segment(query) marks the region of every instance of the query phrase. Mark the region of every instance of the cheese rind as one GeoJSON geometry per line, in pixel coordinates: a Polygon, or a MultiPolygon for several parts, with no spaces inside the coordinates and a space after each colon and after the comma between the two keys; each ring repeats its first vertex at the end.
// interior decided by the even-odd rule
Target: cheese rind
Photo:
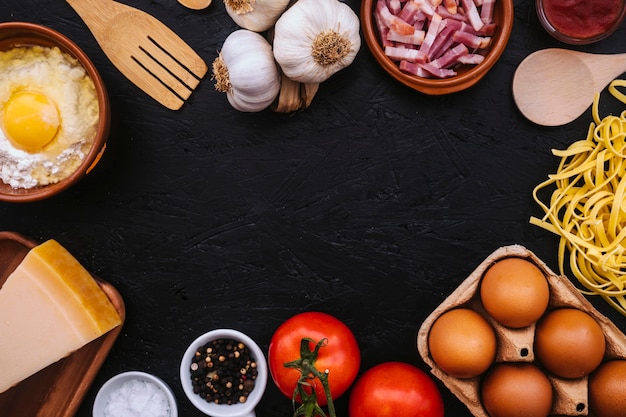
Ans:
{"type": "Polygon", "coordinates": [[[121,318],[115,307],[88,271],[64,248],[56,241],[50,240],[31,249],[0,289],[0,393],[51,364],[59,360],[121,324],[121,318]]]}

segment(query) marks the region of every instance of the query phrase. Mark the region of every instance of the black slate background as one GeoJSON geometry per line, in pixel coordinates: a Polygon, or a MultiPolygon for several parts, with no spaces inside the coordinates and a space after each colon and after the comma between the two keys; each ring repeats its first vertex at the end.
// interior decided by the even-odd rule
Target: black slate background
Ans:
{"type": "MultiPolygon", "coordinates": [[[[196,336],[216,327],[232,327],[248,333],[266,350],[273,331],[284,320],[301,311],[318,310],[336,315],[352,328],[362,349],[362,371],[382,361],[407,361],[427,370],[416,351],[415,336],[422,321],[483,259],[501,245],[523,244],[556,270],[557,238],[527,223],[530,216],[542,214],[531,197],[532,188],[555,170],[559,161],[549,153],[585,136],[591,117],[590,111],[564,127],[548,128],[532,125],[518,112],[511,95],[512,76],[521,59],[537,49],[566,46],[550,38],[539,25],[531,0],[516,0],[514,31],[500,62],[480,83],[467,91],[437,98],[408,90],[381,71],[364,44],[354,64],[323,83],[310,108],[293,116],[266,111],[250,115],[233,110],[207,76],[188,104],[177,112],[166,110],[131,84],[111,65],[80,18],[61,0],[3,0],[0,4],[0,21],[29,21],[49,26],[73,38],[93,60],[106,82],[113,107],[112,130],[105,155],[95,170],[77,186],[47,201],[25,204],[0,203],[0,229],[19,232],[37,241],[56,238],[92,272],[113,284],[122,294],[128,311],[123,331],[76,416],[89,417],[97,389],[111,376],[127,370],[141,370],[161,376],[176,392],[181,417],[201,416],[184,397],[177,374],[181,353],[196,336]]],[[[227,35],[237,28],[218,0],[203,12],[191,12],[172,0],[127,0],[128,4],[152,13],[185,39],[210,65],[227,35]]],[[[257,412],[260,417],[291,416],[291,401],[281,395],[271,381],[257,412]]],[[[605,53],[626,52],[626,24],[608,39],[597,44],[573,49],[605,53]]],[[[472,416],[464,405],[439,384],[446,403],[446,416],[472,416]]],[[[626,332],[626,320],[598,299],[591,301],[626,332]]],[[[612,99],[603,99],[602,112],[619,112],[624,107],[612,99]]],[[[347,395],[336,402],[340,415],[347,416],[347,395]]],[[[361,2],[348,0],[348,4],[357,12],[361,2]]]]}

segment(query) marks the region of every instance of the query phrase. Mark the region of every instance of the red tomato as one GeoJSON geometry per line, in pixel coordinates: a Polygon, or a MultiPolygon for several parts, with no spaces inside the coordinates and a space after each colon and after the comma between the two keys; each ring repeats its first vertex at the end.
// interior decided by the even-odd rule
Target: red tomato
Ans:
{"type": "MultiPolygon", "coordinates": [[[[283,323],[275,332],[271,339],[268,351],[268,364],[271,375],[276,385],[285,396],[292,398],[300,373],[297,369],[286,368],[284,364],[301,358],[300,352],[301,338],[311,338],[316,343],[309,343],[311,351],[315,348],[315,344],[324,338],[328,339],[326,345],[320,348],[315,365],[316,369],[322,372],[329,370],[328,379],[332,398],[336,399],[348,389],[357,376],[360,365],[360,351],[356,340],[350,329],[342,322],[329,314],[318,312],[306,312],[295,315],[283,323]]],[[[315,388],[319,406],[327,405],[323,386],[317,381],[315,388]]]]}
{"type": "Polygon", "coordinates": [[[351,392],[349,400],[349,417],[444,417],[444,406],[442,396],[435,383],[428,374],[410,364],[399,362],[386,362],[375,366],[364,373],[356,382],[351,392]]]}

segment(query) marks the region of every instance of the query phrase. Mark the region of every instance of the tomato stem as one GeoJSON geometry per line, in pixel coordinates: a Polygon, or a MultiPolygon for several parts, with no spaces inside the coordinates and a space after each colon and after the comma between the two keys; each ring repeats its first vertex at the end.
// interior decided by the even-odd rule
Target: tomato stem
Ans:
{"type": "Polygon", "coordinates": [[[325,417],[325,413],[319,405],[317,401],[317,396],[316,392],[313,388],[316,378],[320,381],[324,389],[328,407],[329,417],[336,417],[334,405],[328,380],[329,370],[327,369],[321,372],[314,366],[317,359],[320,348],[326,346],[328,340],[325,338],[317,342],[313,350],[310,349],[310,343],[315,343],[315,341],[309,338],[303,338],[301,342],[299,359],[284,364],[285,367],[298,369],[301,374],[297,382],[292,399],[295,411],[293,417],[325,417]],[[302,404],[295,410],[295,404],[298,396],[302,404]]]}

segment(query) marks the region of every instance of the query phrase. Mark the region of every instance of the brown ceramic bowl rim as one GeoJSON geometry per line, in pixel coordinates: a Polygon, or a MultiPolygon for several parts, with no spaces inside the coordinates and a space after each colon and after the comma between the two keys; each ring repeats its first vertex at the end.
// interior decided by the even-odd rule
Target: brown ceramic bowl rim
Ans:
{"type": "Polygon", "coordinates": [[[496,0],[496,10],[501,16],[502,21],[498,23],[492,44],[483,62],[453,77],[441,79],[425,78],[404,73],[399,69],[398,65],[386,56],[380,44],[378,30],[374,22],[374,10],[377,0],[363,0],[361,4],[361,21],[365,40],[374,57],[387,73],[406,86],[429,95],[442,95],[457,92],[468,88],[476,84],[497,62],[505,49],[511,34],[514,20],[514,0],[496,0]]]}
{"type": "Polygon", "coordinates": [[[94,64],[80,47],[63,34],[55,30],[38,24],[26,22],[5,22],[0,24],[0,50],[5,50],[13,46],[28,45],[58,46],[61,50],[76,58],[85,69],[93,81],[96,89],[99,106],[99,117],[96,136],[93,145],[78,168],[66,178],[54,184],[27,189],[21,188],[17,189],[0,182],[0,200],[11,202],[30,202],[45,199],[57,194],[66,189],[82,178],[95,166],[104,150],[109,133],[110,125],[110,111],[108,94],[104,83],[94,64]]]}
{"type": "Polygon", "coordinates": [[[621,0],[621,9],[617,15],[616,19],[612,26],[604,32],[595,36],[584,38],[577,38],[566,35],[553,26],[546,15],[543,5],[545,0],[536,0],[535,5],[537,16],[543,28],[554,38],[564,43],[571,45],[584,45],[594,43],[604,39],[608,37],[612,34],[619,28],[626,17],[626,0],[621,0]]]}

